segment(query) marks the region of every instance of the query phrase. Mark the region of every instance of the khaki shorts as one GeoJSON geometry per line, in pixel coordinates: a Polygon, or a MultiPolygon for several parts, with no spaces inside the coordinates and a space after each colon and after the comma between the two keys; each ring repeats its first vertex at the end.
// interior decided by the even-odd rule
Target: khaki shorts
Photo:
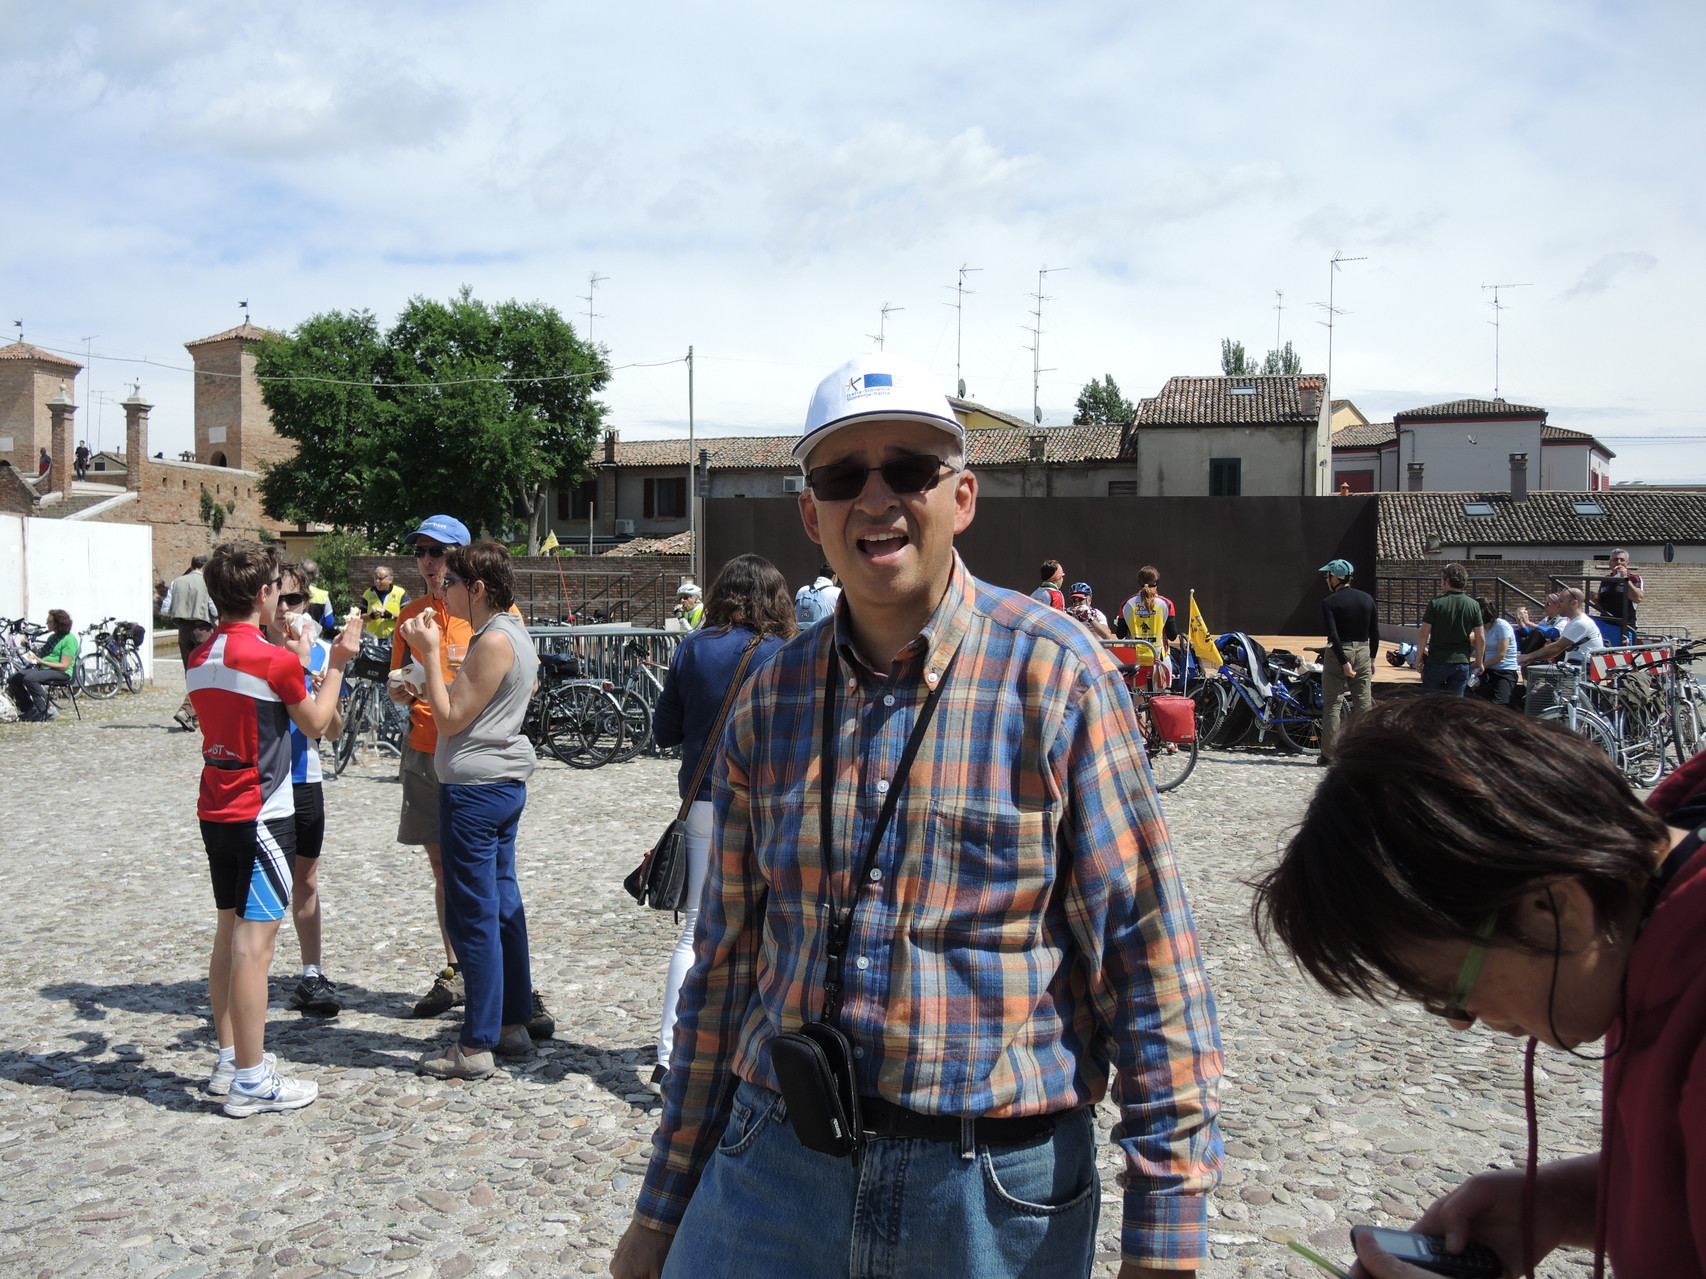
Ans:
{"type": "Polygon", "coordinates": [[[396,842],[407,845],[439,844],[439,785],[436,775],[433,755],[405,745],[400,769],[403,797],[396,842]]]}

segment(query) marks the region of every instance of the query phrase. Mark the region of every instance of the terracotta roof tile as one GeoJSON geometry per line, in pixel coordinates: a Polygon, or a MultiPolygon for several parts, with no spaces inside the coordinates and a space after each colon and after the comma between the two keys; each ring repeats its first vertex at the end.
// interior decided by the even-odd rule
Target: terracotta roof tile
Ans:
{"type": "Polygon", "coordinates": [[[1333,433],[1331,442],[1334,449],[1364,449],[1377,448],[1393,443],[1396,437],[1394,423],[1351,424],[1333,433]]]}
{"type": "Polygon", "coordinates": [[[80,370],[83,366],[74,360],[50,352],[19,340],[12,343],[0,346],[0,359],[23,360],[36,360],[62,368],[80,370]]]}
{"type": "Polygon", "coordinates": [[[1428,536],[1438,536],[1445,545],[1555,545],[1602,549],[1621,544],[1706,544],[1706,492],[1612,490],[1597,492],[1531,492],[1525,500],[1516,501],[1509,492],[1388,492],[1379,494],[1378,556],[1389,559],[1417,559],[1424,554],[1428,536]],[[1485,503],[1494,511],[1490,517],[1465,515],[1464,503],[1485,503]],[[1603,509],[1604,515],[1582,515],[1573,504],[1591,502],[1603,509]]]}
{"type": "Polygon", "coordinates": [[[605,556],[623,557],[644,554],[690,554],[692,534],[688,530],[664,538],[637,537],[604,551],[599,552],[594,558],[605,556]]]}
{"type": "Polygon", "coordinates": [[[1317,419],[1324,380],[1320,375],[1258,375],[1242,376],[1171,377],[1158,395],[1140,401],[1135,424],[1139,427],[1179,425],[1188,426],[1313,422],[1317,419]]]}
{"type": "Polygon", "coordinates": [[[1458,420],[1482,420],[1492,418],[1525,418],[1538,416],[1544,419],[1547,411],[1541,407],[1512,404],[1502,399],[1490,400],[1467,398],[1398,412],[1394,416],[1394,422],[1418,419],[1458,420]]]}
{"type": "Polygon", "coordinates": [[[270,337],[281,335],[246,321],[242,324],[218,334],[186,342],[185,347],[189,349],[235,339],[241,339],[258,342],[270,337]]]}
{"type": "MultiPolygon", "coordinates": [[[[966,432],[967,461],[972,466],[1020,465],[1030,460],[1030,436],[1039,435],[1045,437],[1045,462],[1054,463],[1118,460],[1121,431],[1120,426],[1093,426],[1021,428],[984,428],[966,432]]],[[[797,438],[792,435],[700,438],[693,448],[710,450],[712,470],[797,470],[791,451],[797,438]]],[[[617,441],[615,465],[621,468],[646,467],[686,467],[689,463],[689,443],[683,439],[617,441]]]]}

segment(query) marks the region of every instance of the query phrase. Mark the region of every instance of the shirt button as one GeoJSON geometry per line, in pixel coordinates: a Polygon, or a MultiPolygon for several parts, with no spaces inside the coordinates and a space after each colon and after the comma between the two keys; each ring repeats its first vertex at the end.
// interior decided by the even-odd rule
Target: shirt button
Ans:
{"type": "Polygon", "coordinates": [[[895,704],[895,697],[891,694],[883,696],[883,705],[891,707],[895,704]]]}
{"type": "Polygon", "coordinates": [[[861,956],[856,959],[856,968],[862,971],[868,969],[870,965],[869,957],[861,956]]]}
{"type": "Polygon", "coordinates": [[[889,784],[887,780],[878,780],[876,783],[876,789],[879,794],[886,794],[889,789],[889,784]]]}
{"type": "Polygon", "coordinates": [[[937,672],[933,671],[927,671],[925,677],[927,682],[933,684],[937,682],[938,676],[937,672]]]}
{"type": "Polygon", "coordinates": [[[865,1055],[862,1046],[855,1045],[853,1049],[853,1055],[857,1058],[861,1058],[865,1055]]]}
{"type": "Polygon", "coordinates": [[[882,877],[882,871],[878,868],[872,868],[869,874],[869,879],[874,882],[879,881],[882,877]]]}

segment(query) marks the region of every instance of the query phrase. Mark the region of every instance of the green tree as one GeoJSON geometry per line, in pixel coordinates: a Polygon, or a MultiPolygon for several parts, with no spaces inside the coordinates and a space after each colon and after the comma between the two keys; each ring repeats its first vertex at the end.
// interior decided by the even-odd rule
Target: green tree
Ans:
{"type": "Polygon", "coordinates": [[[1126,425],[1135,419],[1136,407],[1123,397],[1117,384],[1109,373],[1100,382],[1093,379],[1084,386],[1076,402],[1073,423],[1077,425],[1105,424],[1126,425]]]}
{"type": "Polygon", "coordinates": [[[347,533],[330,533],[322,535],[315,540],[310,558],[316,562],[319,572],[319,584],[327,590],[337,613],[341,616],[355,600],[350,588],[350,563],[354,557],[373,553],[374,548],[361,534],[347,533]]]}
{"type": "Polygon", "coordinates": [[[1302,372],[1302,361],[1295,351],[1292,343],[1288,340],[1281,349],[1269,349],[1260,372],[1265,375],[1294,375],[1302,372]]]}
{"type": "Polygon", "coordinates": [[[1246,352],[1242,343],[1229,338],[1223,338],[1221,344],[1221,365],[1223,373],[1227,375],[1255,375],[1261,371],[1257,364],[1246,352]]]}
{"type": "Polygon", "coordinates": [[[536,550],[544,521],[546,488],[579,478],[596,442],[606,408],[593,397],[608,383],[609,367],[600,349],[582,340],[553,307],[511,301],[487,306],[465,289],[447,303],[414,297],[383,336],[369,312],[315,316],[289,338],[264,344],[256,365],[276,430],[299,444],[295,458],[267,469],[261,488],[269,515],[360,530],[377,545],[392,545],[424,514],[444,511],[498,538],[523,537],[536,550]]]}

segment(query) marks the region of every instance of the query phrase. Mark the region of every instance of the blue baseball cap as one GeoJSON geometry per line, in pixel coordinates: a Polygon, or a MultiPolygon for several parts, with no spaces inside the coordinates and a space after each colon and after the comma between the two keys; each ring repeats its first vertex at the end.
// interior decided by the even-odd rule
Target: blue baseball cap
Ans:
{"type": "Polygon", "coordinates": [[[461,522],[449,515],[435,515],[428,518],[415,530],[405,537],[404,542],[412,545],[416,539],[423,536],[430,537],[445,545],[466,546],[472,542],[468,528],[461,522]]]}

